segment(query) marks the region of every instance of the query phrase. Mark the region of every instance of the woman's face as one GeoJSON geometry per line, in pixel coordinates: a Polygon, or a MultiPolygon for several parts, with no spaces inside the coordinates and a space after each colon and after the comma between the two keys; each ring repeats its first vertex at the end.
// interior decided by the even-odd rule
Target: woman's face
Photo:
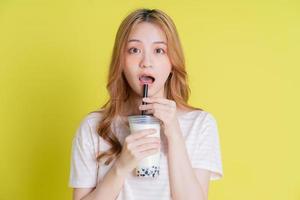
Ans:
{"type": "Polygon", "coordinates": [[[148,84],[148,96],[163,97],[164,95],[164,85],[171,71],[171,64],[168,56],[167,41],[165,34],[158,25],[153,24],[148,22],[141,22],[134,27],[131,31],[125,48],[125,65],[123,69],[124,74],[130,86],[137,95],[142,96],[143,92],[143,84],[148,84]]]}

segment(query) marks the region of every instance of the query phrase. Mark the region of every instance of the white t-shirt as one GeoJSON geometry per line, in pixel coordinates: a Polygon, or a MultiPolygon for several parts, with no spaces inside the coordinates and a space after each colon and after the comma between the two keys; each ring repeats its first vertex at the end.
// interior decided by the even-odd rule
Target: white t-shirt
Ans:
{"type": "MultiPolygon", "coordinates": [[[[187,151],[193,168],[199,168],[211,171],[211,175],[210,180],[215,180],[220,179],[223,175],[222,163],[217,123],[213,115],[205,111],[195,110],[177,116],[183,136],[185,140],[187,151]]],[[[95,187],[97,182],[102,181],[105,175],[114,163],[113,161],[107,166],[101,163],[97,169],[96,154],[100,151],[105,151],[110,148],[109,144],[96,133],[98,123],[101,119],[101,113],[90,113],[82,120],[73,139],[72,146],[71,167],[70,172],[69,187],[78,188],[88,188],[95,187]]],[[[117,200],[167,200],[171,199],[169,182],[167,156],[167,142],[165,136],[161,133],[161,141],[160,174],[157,179],[135,177],[134,172],[125,179],[123,187],[118,196],[117,200]]],[[[129,128],[120,122],[121,118],[117,118],[112,125],[112,127],[122,145],[125,139],[129,134],[129,128]]]]}

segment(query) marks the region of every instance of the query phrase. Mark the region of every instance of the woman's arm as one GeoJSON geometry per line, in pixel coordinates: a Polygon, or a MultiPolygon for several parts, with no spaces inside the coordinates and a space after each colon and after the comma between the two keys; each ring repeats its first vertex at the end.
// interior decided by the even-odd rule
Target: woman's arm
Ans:
{"type": "Polygon", "coordinates": [[[172,198],[175,200],[183,200],[187,199],[191,200],[195,199],[196,200],[207,200],[208,196],[209,174],[210,172],[206,170],[201,170],[201,171],[193,169],[190,162],[185,145],[184,138],[183,138],[179,128],[174,128],[170,129],[165,129],[167,135],[169,135],[168,140],[168,155],[169,171],[170,183],[172,198]]]}
{"type": "Polygon", "coordinates": [[[191,165],[185,145],[185,141],[182,135],[180,126],[177,117],[177,106],[175,101],[159,97],[150,97],[142,99],[145,102],[149,104],[139,106],[139,110],[147,110],[147,114],[152,114],[163,122],[164,128],[164,134],[166,135],[168,142],[168,154],[169,176],[172,198],[172,199],[177,200],[194,200],[206,200],[208,195],[209,174],[210,172],[206,170],[194,170],[191,165]]]}
{"type": "Polygon", "coordinates": [[[73,195],[73,200],[103,200],[101,199],[110,200],[115,200],[117,197],[123,185],[124,181],[126,177],[124,173],[121,173],[121,172],[118,167],[117,162],[107,173],[104,177],[102,181],[95,187],[97,188],[74,188],[73,195]]]}
{"type": "Polygon", "coordinates": [[[153,155],[159,151],[160,147],[160,139],[155,137],[147,137],[157,132],[155,129],[145,129],[131,134],[125,138],[124,144],[120,155],[115,162],[111,168],[104,177],[102,181],[97,184],[96,188],[74,189],[74,200],[115,200],[120,192],[124,183],[126,177],[137,165],[139,161],[148,156],[153,155]]]}

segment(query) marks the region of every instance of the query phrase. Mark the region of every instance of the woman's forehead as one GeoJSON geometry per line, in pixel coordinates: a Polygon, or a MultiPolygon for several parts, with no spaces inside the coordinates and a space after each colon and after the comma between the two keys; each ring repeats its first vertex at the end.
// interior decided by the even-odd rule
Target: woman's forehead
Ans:
{"type": "Polygon", "coordinates": [[[128,42],[142,42],[147,41],[147,42],[151,41],[153,43],[160,43],[165,44],[167,43],[166,36],[164,32],[160,27],[160,26],[153,23],[146,22],[142,22],[135,25],[130,32],[127,43],[128,42]]]}

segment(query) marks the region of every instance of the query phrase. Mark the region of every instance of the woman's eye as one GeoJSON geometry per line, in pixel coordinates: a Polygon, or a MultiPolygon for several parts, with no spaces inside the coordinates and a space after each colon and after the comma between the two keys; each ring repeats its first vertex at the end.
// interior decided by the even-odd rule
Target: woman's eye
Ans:
{"type": "Polygon", "coordinates": [[[157,48],[159,49],[156,49],[156,53],[163,54],[165,53],[165,50],[161,48],[157,48]]]}
{"type": "Polygon", "coordinates": [[[140,50],[136,48],[130,48],[129,51],[129,53],[133,53],[133,54],[141,52],[140,51],[140,50]]]}

